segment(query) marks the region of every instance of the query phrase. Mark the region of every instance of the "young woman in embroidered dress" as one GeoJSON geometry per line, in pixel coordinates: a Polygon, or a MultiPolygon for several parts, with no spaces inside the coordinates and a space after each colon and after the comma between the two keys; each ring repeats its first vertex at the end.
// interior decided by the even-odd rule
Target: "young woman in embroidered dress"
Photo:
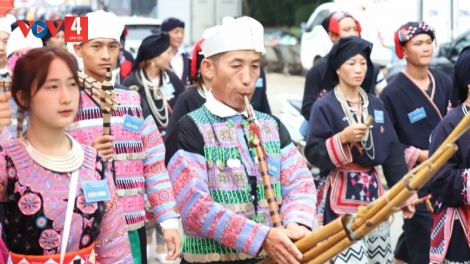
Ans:
{"type": "Polygon", "coordinates": [[[10,263],[43,263],[51,259],[56,263],[73,263],[78,260],[94,263],[132,263],[125,221],[112,178],[108,172],[107,163],[93,148],[81,145],[65,132],[65,127],[72,122],[79,109],[80,99],[77,70],[73,61],[67,52],[57,47],[46,47],[31,50],[17,60],[12,81],[12,94],[19,108],[29,112],[29,127],[24,136],[1,145],[0,169],[0,196],[5,208],[2,234],[10,254],[10,263]]]}
{"type": "MultiPolygon", "coordinates": [[[[430,190],[434,198],[437,199],[432,217],[430,259],[431,263],[461,264],[466,263],[470,263],[470,240],[468,236],[468,232],[470,225],[469,219],[470,213],[470,200],[469,191],[470,179],[469,175],[470,159],[469,151],[470,133],[468,130],[457,142],[459,148],[457,153],[442,167],[430,181],[430,190]]],[[[457,125],[468,113],[470,109],[470,75],[468,74],[470,70],[470,46],[462,50],[455,65],[455,70],[452,91],[452,101],[461,103],[443,118],[431,135],[431,141],[429,151],[431,156],[457,125]]]]}
{"type": "Polygon", "coordinates": [[[169,70],[172,57],[171,53],[170,40],[168,33],[156,33],[144,39],[138,51],[134,64],[133,73],[121,83],[127,87],[137,86],[140,95],[142,99],[141,102],[143,113],[145,117],[152,116],[162,136],[165,137],[169,119],[177,98],[185,89],[184,85],[172,70],[169,70]]]}
{"type": "MultiPolygon", "coordinates": [[[[310,119],[305,154],[308,161],[321,170],[320,175],[321,182],[317,187],[318,191],[317,206],[319,221],[327,224],[341,215],[355,213],[360,205],[366,205],[380,197],[384,192],[375,166],[382,165],[388,185],[392,186],[402,178],[407,172],[405,161],[395,132],[382,103],[378,98],[365,92],[359,85],[370,85],[371,79],[372,63],[370,59],[372,44],[356,36],[350,36],[339,40],[333,47],[329,53],[326,72],[323,78],[322,87],[326,87],[331,91],[313,105],[312,115],[310,119]],[[375,118],[375,124],[368,127],[363,123],[370,117],[375,118]]],[[[364,238],[354,238],[360,241],[334,259],[331,263],[392,263],[392,256],[389,232],[389,225],[387,221],[364,238]]],[[[403,213],[404,217],[412,217],[414,210],[414,206],[408,205],[403,213]]]]}

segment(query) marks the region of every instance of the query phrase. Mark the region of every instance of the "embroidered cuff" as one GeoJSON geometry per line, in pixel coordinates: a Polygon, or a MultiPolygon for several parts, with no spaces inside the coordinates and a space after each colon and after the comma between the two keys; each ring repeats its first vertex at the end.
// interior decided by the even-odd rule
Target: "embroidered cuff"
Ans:
{"type": "Polygon", "coordinates": [[[415,165],[419,156],[421,149],[417,148],[413,146],[409,146],[411,147],[406,148],[404,152],[405,152],[405,160],[409,171],[410,170],[415,166],[415,165]]]}
{"type": "Polygon", "coordinates": [[[13,140],[13,138],[10,132],[7,128],[8,127],[4,127],[0,132],[0,143],[11,141],[13,140]]]}
{"type": "Polygon", "coordinates": [[[162,230],[171,229],[177,229],[178,231],[178,219],[174,218],[169,218],[171,219],[164,220],[164,221],[160,223],[160,225],[162,228],[162,230]]]}
{"type": "Polygon", "coordinates": [[[351,151],[346,145],[341,144],[341,140],[339,134],[339,133],[331,137],[326,140],[326,145],[329,156],[331,160],[336,167],[341,167],[351,163],[353,160],[352,156],[351,151]]]}
{"type": "Polygon", "coordinates": [[[418,200],[419,200],[419,198],[417,194],[418,193],[414,193],[404,204],[402,207],[405,207],[412,203],[413,203],[418,200]]]}

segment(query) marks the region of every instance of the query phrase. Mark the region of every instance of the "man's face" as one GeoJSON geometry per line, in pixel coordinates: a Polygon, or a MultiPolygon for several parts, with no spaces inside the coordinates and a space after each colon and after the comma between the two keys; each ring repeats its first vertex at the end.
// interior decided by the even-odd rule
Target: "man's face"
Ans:
{"type": "Polygon", "coordinates": [[[431,64],[434,47],[433,46],[433,41],[428,34],[418,34],[406,43],[403,48],[404,55],[408,63],[410,63],[416,66],[427,66],[431,64]]]}
{"type": "Polygon", "coordinates": [[[331,32],[328,33],[332,42],[335,43],[340,40],[338,39],[345,38],[351,36],[359,36],[359,34],[356,23],[354,19],[350,17],[346,17],[342,19],[341,19],[338,25],[339,27],[339,35],[337,35],[331,32]]]}
{"type": "Polygon", "coordinates": [[[120,43],[114,39],[110,39],[98,38],[79,45],[74,45],[74,48],[77,55],[83,59],[84,67],[86,70],[94,74],[94,75],[103,77],[106,75],[106,71],[107,67],[111,67],[111,70],[115,69],[117,61],[119,54],[120,43]]]}
{"type": "Polygon", "coordinates": [[[8,40],[10,36],[11,35],[7,33],[2,31],[1,33],[0,31],[0,61],[2,62],[6,61],[6,47],[8,40]]]}
{"type": "Polygon", "coordinates": [[[244,100],[244,96],[247,96],[250,101],[254,92],[256,83],[260,75],[260,53],[252,50],[229,51],[221,55],[216,62],[209,59],[205,59],[202,66],[207,75],[212,81],[212,92],[215,98],[219,101],[239,112],[243,112],[246,107],[244,100]]]}
{"type": "Polygon", "coordinates": [[[184,28],[180,27],[176,27],[168,32],[170,39],[170,43],[171,47],[176,48],[180,47],[183,41],[184,37],[184,28]]]}

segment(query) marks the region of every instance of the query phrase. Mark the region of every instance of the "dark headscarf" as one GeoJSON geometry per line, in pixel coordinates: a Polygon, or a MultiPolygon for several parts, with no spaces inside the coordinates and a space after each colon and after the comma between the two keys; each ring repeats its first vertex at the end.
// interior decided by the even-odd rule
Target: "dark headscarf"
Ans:
{"type": "Polygon", "coordinates": [[[174,28],[179,27],[183,28],[185,27],[185,23],[182,21],[176,18],[169,18],[165,20],[164,20],[161,25],[161,31],[164,32],[168,32],[174,29],[174,28]]]}
{"type": "Polygon", "coordinates": [[[467,96],[469,91],[468,84],[470,84],[470,46],[467,46],[461,51],[455,64],[455,68],[451,96],[451,100],[454,106],[458,103],[463,103],[467,100],[467,96]]]}
{"type": "Polygon", "coordinates": [[[373,44],[359,37],[355,36],[350,36],[345,38],[341,38],[336,44],[334,44],[329,54],[328,54],[326,71],[325,72],[322,79],[322,87],[329,91],[332,89],[339,80],[338,76],[336,72],[345,62],[356,55],[360,54],[366,59],[367,63],[367,72],[364,80],[361,87],[370,87],[372,83],[373,79],[373,65],[370,56],[373,44]]]}
{"type": "Polygon", "coordinates": [[[158,56],[167,50],[170,46],[170,41],[168,33],[164,32],[159,32],[161,33],[156,33],[149,36],[144,39],[141,44],[134,62],[133,69],[134,70],[138,69],[140,63],[146,60],[154,58],[158,56]]]}
{"type": "Polygon", "coordinates": [[[394,37],[395,47],[395,53],[399,59],[403,59],[404,55],[403,54],[403,46],[410,40],[417,35],[422,34],[428,34],[434,42],[435,36],[435,32],[433,28],[424,22],[409,22],[400,27],[395,33],[394,37]]]}
{"type": "Polygon", "coordinates": [[[361,32],[361,28],[360,24],[350,13],[346,12],[334,12],[327,16],[322,22],[322,26],[328,34],[328,32],[330,32],[335,33],[333,34],[339,35],[340,30],[339,26],[339,22],[343,19],[348,17],[353,19],[355,21],[357,30],[360,36],[361,32]]]}
{"type": "MultiPolygon", "coordinates": [[[[46,42],[50,39],[52,38],[52,34],[51,34],[50,30],[46,30],[46,35],[43,37],[41,39],[43,43],[43,46],[47,46],[46,42]]],[[[62,31],[64,31],[64,24],[63,22],[57,32],[62,31]]],[[[54,26],[57,28],[58,24],[57,21],[53,21],[54,26]]]]}

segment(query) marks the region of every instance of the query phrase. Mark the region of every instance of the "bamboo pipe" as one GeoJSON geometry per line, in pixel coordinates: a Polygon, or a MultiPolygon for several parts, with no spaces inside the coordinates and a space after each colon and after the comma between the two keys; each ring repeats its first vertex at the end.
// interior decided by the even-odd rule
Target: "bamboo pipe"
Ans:
{"type": "Polygon", "coordinates": [[[101,96],[100,107],[102,112],[103,120],[103,135],[111,135],[111,128],[110,123],[112,115],[111,111],[109,109],[113,106],[107,103],[110,102],[113,97],[112,98],[112,93],[108,91],[113,91],[113,86],[111,82],[111,74],[110,67],[107,67],[106,77],[101,87],[101,96]]]}
{"type": "MultiPolygon", "coordinates": [[[[470,127],[470,114],[462,120],[441,145],[432,157],[406,175],[405,178],[411,178],[409,185],[411,188],[417,190],[426,183],[432,175],[425,177],[427,175],[420,176],[424,173],[424,166],[430,165],[429,161],[437,158],[448,157],[448,158],[442,160],[443,165],[455,152],[455,146],[453,146],[454,149],[448,147],[447,144],[456,142],[470,127]],[[413,172],[418,172],[414,177],[412,176],[413,172]],[[421,170],[423,173],[418,174],[421,170]]],[[[376,202],[372,203],[368,206],[364,216],[355,220],[352,224],[352,230],[357,231],[358,227],[363,225],[366,219],[370,219],[388,203],[385,198],[379,198],[376,202]]],[[[296,246],[302,245],[302,248],[311,248],[318,244],[318,241],[312,241],[324,231],[322,230],[335,231],[341,229],[337,221],[333,221],[321,229],[300,240],[295,243],[296,246]]],[[[404,199],[400,205],[402,205],[412,195],[407,189],[403,181],[400,181],[389,191],[386,197],[395,197],[404,189],[406,189],[405,193],[409,196],[408,198],[404,199]]],[[[269,258],[259,263],[266,264],[275,262],[270,258],[269,258]]],[[[440,167],[433,166],[435,168],[428,168],[433,175],[440,167]]],[[[324,235],[330,236],[335,235],[335,232],[329,233],[329,234],[325,232],[324,235]]],[[[369,221],[368,222],[369,227],[374,226],[373,222],[369,221]]],[[[390,215],[394,213],[393,210],[386,215],[390,215]]],[[[337,236],[342,236],[347,237],[345,233],[337,236]]],[[[338,254],[341,252],[348,247],[341,249],[338,254]]],[[[302,249],[301,253],[305,253],[302,249]]]]}
{"type": "MultiPolygon", "coordinates": [[[[361,226],[355,226],[355,221],[351,224],[351,228],[357,237],[363,237],[389,218],[393,214],[396,212],[393,208],[399,208],[399,206],[405,203],[412,195],[405,187],[398,196],[391,199],[388,206],[381,209],[375,217],[361,226]]],[[[416,174],[416,178],[424,177],[431,178],[447,161],[456,151],[458,147],[454,144],[449,144],[447,148],[441,153],[436,152],[431,159],[436,161],[433,164],[434,168],[426,167],[428,169],[421,170],[416,174]]],[[[308,259],[304,257],[304,261],[308,261],[309,264],[315,263],[320,264],[326,262],[342,252],[357,241],[351,241],[346,237],[333,247],[323,252],[316,256],[309,254],[308,259]]]]}
{"type": "Polygon", "coordinates": [[[276,200],[273,186],[271,182],[271,177],[268,172],[268,166],[264,150],[259,133],[259,129],[255,121],[256,120],[253,114],[251,106],[247,96],[244,96],[244,100],[245,102],[248,119],[247,119],[250,125],[249,129],[250,135],[252,138],[249,143],[250,147],[254,147],[256,151],[258,159],[258,163],[260,168],[260,172],[264,186],[265,194],[268,204],[272,221],[273,227],[280,228],[284,228],[282,222],[277,201],[276,200]]]}

